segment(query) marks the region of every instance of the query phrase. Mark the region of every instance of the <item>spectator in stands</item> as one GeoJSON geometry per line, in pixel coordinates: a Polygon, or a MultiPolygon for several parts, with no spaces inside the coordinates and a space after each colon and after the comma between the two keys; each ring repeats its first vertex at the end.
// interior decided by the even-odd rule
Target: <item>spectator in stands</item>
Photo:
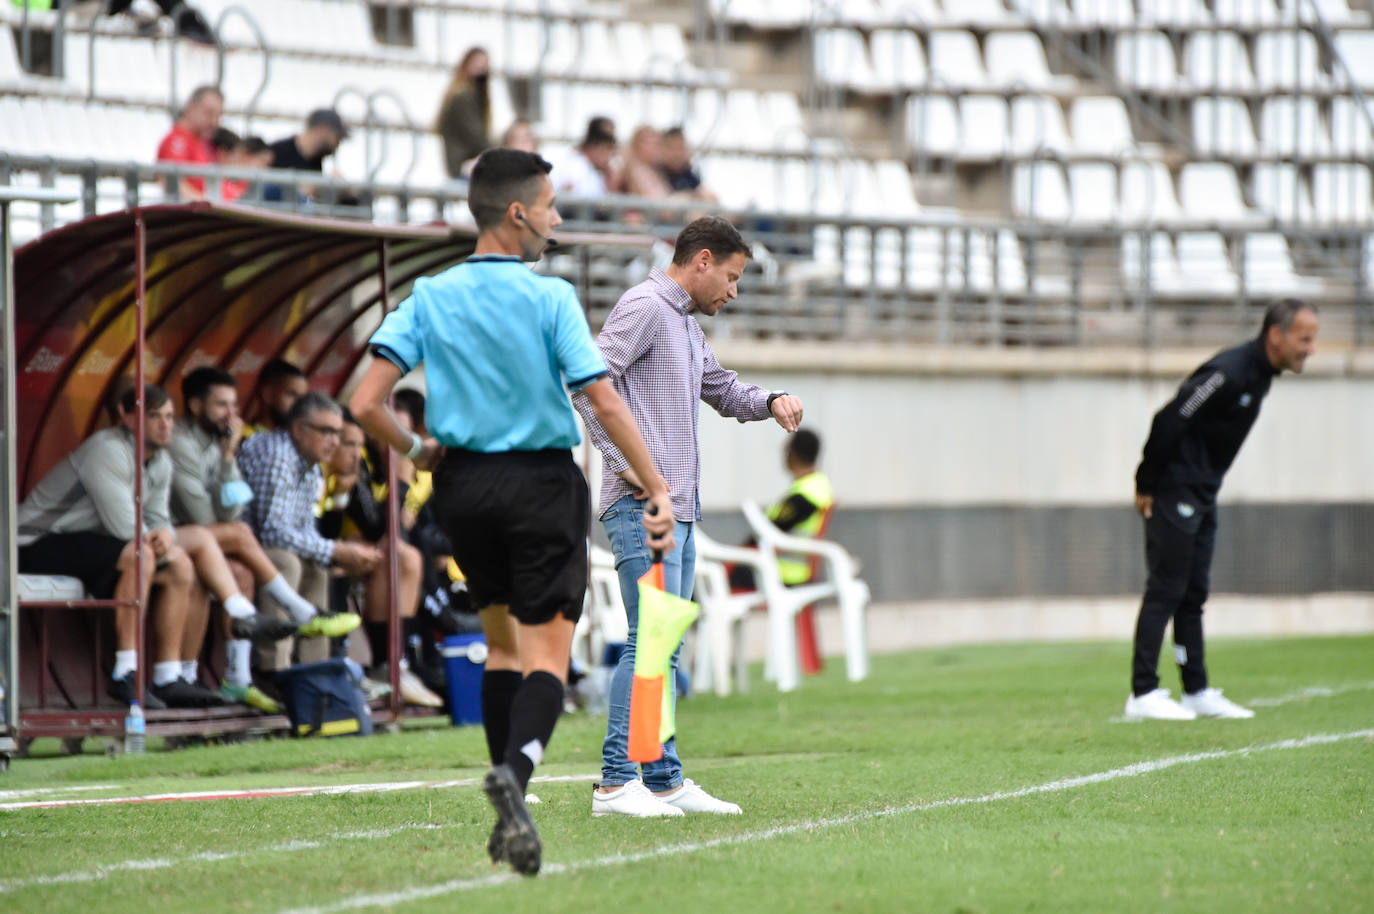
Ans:
{"type": "MultiPolygon", "coordinates": [[[[834,502],[830,480],[817,468],[821,445],[819,436],[807,429],[800,429],[787,439],[784,449],[784,463],[792,479],[782,500],[770,506],[766,515],[780,531],[804,538],[817,538],[821,533],[826,515],[834,502]]],[[[809,582],[812,574],[811,563],[802,556],[785,555],[779,557],[778,568],[782,583],[788,587],[809,582]]],[[[730,576],[731,586],[752,591],[756,586],[752,570],[746,566],[736,566],[730,576]]],[[[755,545],[752,537],[745,545],[755,545]]]]}
{"type": "Polygon", "coordinates": [[[501,136],[500,146],[534,153],[538,153],[538,140],[530,121],[523,119],[516,119],[510,125],[501,136]]]}
{"type": "MultiPolygon", "coordinates": [[[[325,159],[333,155],[344,140],[348,138],[349,132],[338,112],[331,108],[321,108],[310,113],[301,132],[270,144],[272,153],[271,168],[323,173],[325,159]]],[[[284,199],[280,185],[269,185],[264,192],[265,199],[279,201],[284,199]]],[[[300,186],[296,190],[301,197],[310,198],[314,196],[314,187],[300,186]]]]}
{"type": "Polygon", "coordinates": [[[675,125],[663,133],[658,167],[660,172],[673,192],[708,202],[717,202],[717,196],[703,185],[701,179],[692,162],[691,152],[688,146],[683,128],[675,125]]]}
{"type": "MultiPolygon", "coordinates": [[[[695,555],[693,532],[700,511],[697,412],[702,400],[722,415],[748,421],[775,420],[786,432],[796,431],[804,409],[796,396],[744,383],[717,363],[696,316],[713,316],[737,295],[737,285],[750,256],[750,247],[726,219],[710,216],[694,220],[678,234],[672,263],[623,295],[611,312],[596,340],[613,386],[628,405],[650,446],[655,465],[671,485],[676,546],[662,555],[665,589],[681,597],[691,596],[695,555]]],[[[739,806],[716,799],[684,777],[673,739],[664,743],[662,759],[639,767],[628,759],[629,695],[633,671],[638,615],[638,580],[651,566],[651,553],[637,530],[645,510],[639,478],[609,439],[584,396],[576,392],[572,398],[606,464],[600,501],[601,517],[614,551],[630,632],[612,679],[601,784],[593,794],[592,812],[597,815],[669,816],[683,811],[738,814],[739,806]]]]}
{"type": "Polygon", "coordinates": [[[550,177],[553,182],[556,194],[576,198],[594,199],[605,196],[613,182],[614,172],[613,164],[617,148],[614,124],[608,117],[593,117],[589,123],[585,137],[575,151],[554,170],[550,177]]]}
{"type": "MultiPolygon", "coordinates": [[[[221,127],[215,131],[212,142],[217,162],[223,166],[241,169],[264,169],[270,166],[272,158],[271,148],[258,136],[241,138],[229,128],[221,127]]],[[[221,198],[228,203],[237,200],[247,192],[250,186],[249,182],[236,179],[222,181],[221,198]]]]}
{"type": "MultiPolygon", "coordinates": [[[[213,29],[201,13],[180,0],[154,0],[165,15],[172,19],[178,35],[194,42],[209,45],[216,45],[216,38],[213,29]]],[[[105,10],[110,16],[128,11],[133,4],[133,0],[111,0],[105,10]]]]}
{"type": "MultiPolygon", "coordinates": [[[[377,472],[367,454],[365,434],[351,415],[344,411],[341,441],[327,463],[325,495],[320,507],[319,531],[329,539],[371,544],[384,556],[389,548],[386,506],[387,490],[384,475],[377,472]]],[[[365,630],[371,651],[373,668],[368,677],[383,682],[389,679],[387,667],[389,635],[390,577],[388,564],[383,560],[358,577],[364,588],[365,630]]],[[[420,551],[405,541],[397,544],[399,600],[403,639],[408,640],[415,629],[415,619],[419,604],[422,572],[420,551]]],[[[400,677],[401,695],[409,704],[440,708],[443,702],[418,679],[403,656],[400,677]]],[[[336,605],[346,604],[349,580],[334,578],[336,605]]]]}
{"type": "MultiPolygon", "coordinates": [[[[292,588],[312,606],[325,606],[328,599],[328,581],[331,566],[353,575],[367,574],[381,562],[381,554],[369,544],[329,541],[316,530],[315,506],[325,483],[320,464],[327,463],[338,446],[343,430],[342,408],[321,393],[307,392],[293,403],[282,427],[252,436],[239,450],[240,469],[254,492],[244,516],[267,555],[292,588]]],[[[268,650],[258,652],[258,667],[275,671],[291,664],[292,646],[286,638],[268,650]]],[[[320,661],[328,656],[328,642],[323,638],[303,638],[297,646],[298,662],[320,661]]],[[[265,601],[265,610],[281,618],[291,618],[291,610],[274,599],[265,601]]]]}
{"type": "Polygon", "coordinates": [[[643,125],[635,130],[612,187],[617,192],[649,198],[667,198],[672,191],[659,169],[661,141],[658,131],[651,126],[643,125]]]}
{"type": "MultiPolygon", "coordinates": [[[[265,554],[249,526],[238,521],[253,492],[241,478],[235,456],[244,426],[238,414],[236,385],[232,376],[221,369],[205,365],[183,378],[184,417],[176,423],[170,447],[173,463],[171,507],[173,520],[179,525],[195,525],[208,531],[226,558],[241,590],[261,588],[289,611],[290,623],[273,619],[276,628],[267,641],[289,636],[342,636],[361,624],[357,615],[326,616],[295,592],[265,554]]],[[[220,694],[228,701],[245,704],[273,713],[280,711],[278,704],[254,686],[251,680],[251,639],[235,637],[231,627],[226,653],[227,667],[220,694]]]]}
{"type": "MultiPolygon", "coordinates": [[[[205,85],[194,89],[176,121],[157,148],[157,161],[205,166],[215,164],[217,160],[212,140],[218,128],[223,111],[224,98],[217,86],[205,85]]],[[[184,199],[202,199],[205,195],[204,179],[200,177],[186,177],[179,181],[180,196],[184,199]]]]}
{"type": "Polygon", "coordinates": [[[243,440],[247,440],[260,431],[270,431],[283,425],[295,402],[309,391],[308,382],[302,370],[292,363],[283,359],[273,359],[264,366],[259,375],[257,393],[259,422],[244,425],[243,440]]]}
{"type": "Polygon", "coordinates": [[[455,179],[466,175],[477,155],[491,146],[491,108],[489,86],[489,58],[485,49],[476,46],[469,49],[453,72],[452,78],[441,103],[434,127],[443,142],[446,168],[449,177],[455,179]]]}

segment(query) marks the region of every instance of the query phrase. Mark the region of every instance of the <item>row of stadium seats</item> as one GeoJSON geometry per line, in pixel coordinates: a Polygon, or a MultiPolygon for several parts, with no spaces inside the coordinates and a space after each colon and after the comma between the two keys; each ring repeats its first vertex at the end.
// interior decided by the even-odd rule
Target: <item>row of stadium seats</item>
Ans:
{"type": "MultiPolygon", "coordinates": [[[[1026,30],[992,32],[979,42],[974,32],[962,29],[931,30],[923,35],[908,29],[875,29],[866,37],[856,29],[828,27],[814,31],[814,73],[822,84],[840,86],[859,92],[880,93],[932,86],[947,91],[1026,91],[1073,92],[1076,80],[1051,73],[1047,63],[1046,46],[1036,33],[1026,30]]],[[[1116,32],[1111,50],[1117,76],[1125,85],[1157,91],[1202,92],[1206,91],[1261,92],[1329,87],[1333,78],[1322,66],[1316,37],[1308,32],[1280,31],[1259,33],[1253,40],[1253,53],[1237,31],[1191,32],[1178,56],[1169,36],[1159,31],[1116,32]]],[[[1374,66],[1359,57],[1374,46],[1374,31],[1339,32],[1335,44],[1352,64],[1353,75],[1362,87],[1374,83],[1374,66]]]]}
{"type": "Polygon", "coordinates": [[[1249,204],[1233,167],[1219,163],[1190,163],[1180,169],[1177,195],[1169,170],[1159,162],[1126,162],[1122,164],[1076,163],[1064,166],[1054,162],[1043,161],[1019,164],[1013,170],[1013,211],[1019,216],[1041,220],[1082,222],[1145,221],[1168,224],[1260,224],[1274,219],[1312,224],[1366,224],[1374,213],[1371,203],[1371,173],[1364,165],[1315,165],[1308,176],[1291,164],[1256,165],[1250,177],[1249,204]]]}
{"type": "MultiPolygon", "coordinates": [[[[715,16],[735,24],[763,30],[789,30],[811,25],[842,24],[865,28],[900,26],[910,27],[959,26],[987,30],[1024,28],[1035,23],[1070,29],[1128,28],[1138,25],[1175,30],[1216,27],[1253,28],[1294,21],[1312,24],[1317,18],[1306,0],[1211,0],[1211,8],[1202,0],[991,0],[852,0],[819,9],[811,0],[710,0],[710,9],[715,16]]],[[[1368,26],[1371,17],[1365,11],[1352,9],[1346,0],[1312,0],[1323,21],[1333,26],[1368,26]]]]}

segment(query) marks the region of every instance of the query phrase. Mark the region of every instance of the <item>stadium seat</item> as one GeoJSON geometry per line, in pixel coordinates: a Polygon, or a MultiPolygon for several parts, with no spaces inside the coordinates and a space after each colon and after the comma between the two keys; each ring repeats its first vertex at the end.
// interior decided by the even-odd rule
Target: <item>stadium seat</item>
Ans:
{"type": "Polygon", "coordinates": [[[1166,90],[1173,89],[1177,81],[1176,61],[1173,47],[1165,34],[1157,31],[1121,32],[1116,35],[1115,48],[1115,71],[1118,78],[1128,86],[1147,89],[1166,90]]]}
{"type": "Polygon", "coordinates": [[[958,230],[932,227],[919,227],[908,230],[906,234],[906,287],[913,291],[936,292],[963,288],[964,282],[962,234],[958,230]]]}
{"type": "Polygon", "coordinates": [[[1070,8],[1067,0],[1015,0],[1016,6],[1022,14],[1028,17],[1034,22],[1038,24],[1064,27],[1076,22],[1076,16],[1070,8]]]}
{"type": "Polygon", "coordinates": [[[951,156],[957,153],[960,142],[960,123],[953,100],[948,97],[924,94],[911,97],[907,107],[907,133],[913,149],[922,151],[928,155],[951,156]]]}
{"type": "Polygon", "coordinates": [[[960,135],[959,154],[960,158],[979,159],[1000,158],[1007,150],[1008,112],[1006,103],[1000,96],[986,95],[964,95],[959,100],[960,135]]]}
{"type": "Polygon", "coordinates": [[[1128,114],[1124,102],[1117,96],[1091,96],[1075,99],[1070,110],[1070,128],[1073,139],[1073,147],[1076,152],[1109,155],[1120,155],[1136,146],[1128,114]]]}
{"type": "Polygon", "coordinates": [[[1260,146],[1265,157],[1312,157],[1329,156],[1332,150],[1327,129],[1319,114],[1317,100],[1312,97],[1276,97],[1265,102],[1261,112],[1260,146]]]}
{"type": "Polygon", "coordinates": [[[1252,195],[1257,209],[1264,214],[1283,221],[1307,223],[1315,218],[1311,195],[1297,168],[1290,164],[1265,164],[1256,164],[1252,176],[1252,195]]]}
{"type": "Polygon", "coordinates": [[[1228,31],[1191,32],[1187,40],[1185,60],[1185,84],[1195,90],[1245,91],[1254,87],[1255,80],[1243,42],[1237,33],[1228,31]]]}
{"type": "Polygon", "coordinates": [[[1140,25],[1170,29],[1188,29],[1205,28],[1212,25],[1214,21],[1211,13],[1201,0],[1150,0],[1140,6],[1140,25]]]}
{"type": "Polygon", "coordinates": [[[1053,75],[1049,70],[1044,48],[1039,37],[1028,31],[997,31],[989,34],[986,39],[986,54],[988,75],[994,85],[1005,88],[1022,87],[1037,91],[1058,92],[1071,90],[1075,84],[1073,77],[1053,75]]]}
{"type": "Polygon", "coordinates": [[[1013,171],[1012,196],[1012,207],[1014,215],[1039,221],[1062,222],[1071,218],[1072,210],[1062,167],[1056,162],[1039,161],[1016,164],[1013,171]]]}
{"type": "Polygon", "coordinates": [[[1091,163],[1075,163],[1068,166],[1069,185],[1071,190],[1073,219],[1077,222],[1112,222],[1118,219],[1119,210],[1116,166],[1111,164],[1091,163]]]}
{"type": "Polygon", "coordinates": [[[1160,232],[1128,233],[1122,237],[1122,271],[1123,283],[1129,292],[1143,287],[1165,294],[1175,294],[1184,287],[1172,243],[1167,234],[1160,232]]]}
{"type": "Polygon", "coordinates": [[[1178,262],[1180,282],[1179,291],[1194,291],[1216,295],[1234,295],[1239,286],[1239,280],[1232,266],[1223,237],[1215,232],[1182,232],[1176,237],[1175,246],[1178,262]]]}
{"type": "Polygon", "coordinates": [[[1218,25],[1225,27],[1237,28],[1271,25],[1279,23],[1279,14],[1273,0],[1213,0],[1213,12],[1218,25]]]}
{"type": "Polygon", "coordinates": [[[1321,68],[1316,37],[1305,32],[1276,31],[1260,33],[1255,39],[1254,62],[1257,87],[1266,90],[1285,88],[1320,88],[1331,84],[1330,75],[1321,68]]]}
{"type": "Polygon", "coordinates": [[[1331,101],[1332,152],[1339,156],[1366,156],[1374,152],[1374,108],[1367,99],[1363,106],[1353,98],[1338,96],[1331,101]]]}
{"type": "Polygon", "coordinates": [[[1021,96],[1013,99],[1011,109],[1011,150],[1013,154],[1025,156],[1032,155],[1039,151],[1061,152],[1073,148],[1065,124],[1063,109],[1055,98],[1044,96],[1021,96]]]}
{"type": "Polygon", "coordinates": [[[1341,31],[1335,35],[1335,49],[1350,72],[1351,78],[1362,89],[1374,89],[1374,31],[1352,31],[1341,31]]]}
{"type": "Polygon", "coordinates": [[[1312,202],[1316,218],[1322,222],[1348,224],[1367,224],[1371,216],[1371,182],[1369,169],[1363,165],[1318,164],[1313,167],[1312,178],[1312,202]]]}
{"type": "Polygon", "coordinates": [[[1287,241],[1281,234],[1267,232],[1258,232],[1246,234],[1243,249],[1244,268],[1243,273],[1247,289],[1260,295],[1275,296],[1293,295],[1298,296],[1317,295],[1323,291],[1323,283],[1319,279],[1299,275],[1295,270],[1287,241]]]}
{"type": "Polygon", "coordinates": [[[875,77],[879,84],[901,89],[910,89],[925,85],[928,80],[928,70],[925,53],[914,31],[896,29],[875,29],[870,36],[869,45],[875,77]]]}
{"type": "Polygon", "coordinates": [[[975,90],[988,88],[990,83],[976,39],[971,32],[963,30],[933,30],[928,35],[929,65],[932,78],[944,85],[952,88],[975,90]]]}
{"type": "Polygon", "coordinates": [[[845,28],[821,28],[811,32],[814,74],[819,84],[847,88],[862,92],[870,92],[880,88],[892,88],[891,84],[879,81],[869,60],[863,37],[857,30],[845,28]]]}
{"type": "Polygon", "coordinates": [[[984,293],[995,292],[1002,295],[1021,295],[1026,292],[1027,282],[1024,262],[1020,246],[1014,233],[1004,229],[991,234],[980,230],[968,232],[967,277],[967,286],[977,292],[984,293]]]}
{"type": "Polygon", "coordinates": [[[1025,21],[1017,14],[1012,12],[999,0],[958,0],[958,3],[946,3],[944,7],[945,21],[951,24],[971,26],[986,29],[1021,24],[1025,21]]]}
{"type": "Polygon", "coordinates": [[[1240,99],[1227,97],[1215,98],[1198,97],[1193,100],[1193,142],[1196,149],[1203,154],[1230,157],[1252,157],[1256,154],[1258,147],[1248,111],[1240,99]]]}
{"type": "Polygon", "coordinates": [[[1260,221],[1260,216],[1248,207],[1243,200],[1234,167],[1216,163],[1192,163],[1184,166],[1180,175],[1180,199],[1187,219],[1199,222],[1243,223],[1260,221]]]}
{"type": "Polygon", "coordinates": [[[1321,19],[1328,25],[1337,26],[1367,26],[1371,23],[1369,14],[1363,10],[1357,11],[1352,9],[1346,0],[1311,0],[1311,6],[1304,2],[1295,4],[1301,21],[1310,22],[1318,18],[1314,15],[1313,7],[1320,12],[1321,19]]]}
{"type": "Polygon", "coordinates": [[[1132,0],[1071,0],[1070,7],[1076,19],[1085,25],[1113,29],[1122,29],[1135,25],[1136,13],[1132,0]]]}

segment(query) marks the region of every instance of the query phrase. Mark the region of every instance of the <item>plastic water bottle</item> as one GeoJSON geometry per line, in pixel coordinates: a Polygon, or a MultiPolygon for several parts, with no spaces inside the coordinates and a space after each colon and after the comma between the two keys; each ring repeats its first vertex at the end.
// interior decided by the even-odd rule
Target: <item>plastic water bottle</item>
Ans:
{"type": "Polygon", "coordinates": [[[125,719],[124,740],[124,751],[128,754],[143,754],[145,747],[145,720],[143,711],[138,701],[132,701],[125,719]]]}

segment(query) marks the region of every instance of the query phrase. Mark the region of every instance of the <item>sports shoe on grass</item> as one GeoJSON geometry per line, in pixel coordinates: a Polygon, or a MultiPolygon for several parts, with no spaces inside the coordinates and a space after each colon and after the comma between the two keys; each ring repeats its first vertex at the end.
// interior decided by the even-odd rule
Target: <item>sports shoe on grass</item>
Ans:
{"type": "Polygon", "coordinates": [[[295,630],[300,637],[320,637],[337,638],[348,634],[359,627],[362,618],[354,613],[340,613],[329,615],[319,613],[308,622],[295,630]]]}
{"type": "Polygon", "coordinates": [[[656,794],[657,799],[681,810],[685,813],[705,813],[729,815],[739,815],[742,811],[738,805],[718,799],[710,795],[688,778],[683,781],[678,789],[668,794],[656,794]]]}
{"type": "Polygon", "coordinates": [[[409,669],[402,667],[400,675],[399,685],[402,697],[406,704],[432,708],[440,708],[444,705],[442,698],[429,689],[417,675],[409,669]]]}
{"type": "Polygon", "coordinates": [[[1237,719],[1249,719],[1255,716],[1253,711],[1236,704],[1223,696],[1221,689],[1208,688],[1196,693],[1186,694],[1181,698],[1181,706],[1199,717],[1237,719]]]}
{"type": "Polygon", "coordinates": [[[192,683],[184,679],[176,679],[164,684],[151,686],[148,692],[157,696],[168,708],[204,708],[224,705],[224,700],[219,694],[192,683]]]}
{"type": "Polygon", "coordinates": [[[642,780],[636,779],[622,785],[615,791],[604,794],[594,788],[592,803],[592,816],[597,817],[609,815],[625,815],[635,817],[667,817],[684,815],[684,810],[665,802],[647,789],[642,780]]]}
{"type": "Polygon", "coordinates": [[[276,701],[252,684],[244,685],[234,685],[224,681],[220,688],[220,694],[227,703],[236,704],[242,704],[272,714],[282,713],[282,706],[276,701]]]}
{"type": "MultiPolygon", "coordinates": [[[[134,681],[135,672],[131,672],[118,679],[111,679],[107,687],[107,693],[110,697],[123,704],[130,704],[135,700],[134,681]]],[[[143,705],[145,710],[164,710],[167,706],[149,689],[145,689],[143,705]]]]}
{"type": "Polygon", "coordinates": [[[297,632],[297,626],[290,621],[276,618],[262,613],[257,613],[249,616],[233,618],[231,622],[231,634],[233,638],[251,640],[257,642],[274,642],[291,636],[297,632]]]}
{"type": "Polygon", "coordinates": [[[1197,715],[1169,697],[1168,689],[1160,688],[1140,696],[1130,695],[1126,702],[1124,715],[1127,720],[1142,720],[1146,719],[1167,720],[1193,720],[1197,715]]]}
{"type": "Polygon", "coordinates": [[[511,864],[514,870],[523,875],[536,875],[541,865],[541,843],[523,799],[524,794],[509,767],[503,764],[491,769],[484,779],[483,788],[499,818],[487,848],[494,862],[499,862],[498,856],[511,864]]]}

